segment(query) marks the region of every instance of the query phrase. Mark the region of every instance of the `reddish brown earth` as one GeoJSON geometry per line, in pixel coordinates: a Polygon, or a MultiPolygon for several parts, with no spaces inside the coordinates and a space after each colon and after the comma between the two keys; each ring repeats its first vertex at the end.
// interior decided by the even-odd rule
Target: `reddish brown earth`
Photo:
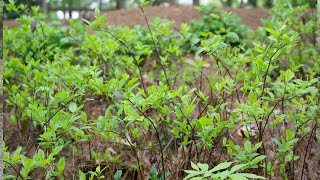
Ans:
{"type": "MultiPolygon", "coordinates": [[[[192,6],[167,6],[169,7],[161,6],[155,6],[153,7],[145,7],[144,10],[145,14],[148,19],[152,19],[154,17],[159,17],[169,19],[175,22],[175,27],[180,27],[180,23],[189,23],[192,19],[196,19],[201,17],[200,13],[192,6]]],[[[105,11],[107,14],[107,20],[109,24],[120,25],[126,25],[145,24],[145,20],[140,9],[138,7],[133,9],[128,9],[105,11]]],[[[262,25],[261,20],[263,18],[267,18],[269,15],[268,10],[264,9],[248,8],[236,8],[238,9],[227,7],[222,7],[218,8],[229,12],[237,13],[245,24],[255,29],[259,26],[262,25]]],[[[10,26],[16,26],[19,24],[12,20],[6,20],[3,25],[10,26]]]]}
{"type": "MultiPolygon", "coordinates": [[[[159,17],[169,19],[175,22],[178,27],[182,23],[188,23],[193,19],[197,19],[201,17],[201,14],[192,6],[173,6],[165,7],[149,7],[144,9],[146,17],[150,19],[154,17],[159,17]]],[[[141,13],[141,9],[131,9],[127,10],[118,10],[107,12],[108,16],[108,21],[111,24],[129,25],[140,24],[145,24],[145,20],[141,13]]],[[[267,9],[256,9],[238,8],[238,9],[227,7],[223,7],[219,9],[221,9],[229,12],[233,12],[238,14],[244,22],[244,23],[253,28],[256,28],[262,24],[260,20],[262,18],[267,18],[269,14],[267,9]]]]}

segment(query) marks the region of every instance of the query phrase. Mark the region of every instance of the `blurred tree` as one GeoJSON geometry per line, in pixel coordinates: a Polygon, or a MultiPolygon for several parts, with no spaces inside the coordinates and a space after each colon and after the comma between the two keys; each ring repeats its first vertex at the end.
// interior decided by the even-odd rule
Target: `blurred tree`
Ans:
{"type": "Polygon", "coordinates": [[[175,0],[153,0],[152,2],[152,6],[158,6],[164,3],[168,3],[173,4],[170,2],[174,2],[175,4],[175,0]]]}
{"type": "Polygon", "coordinates": [[[98,7],[100,11],[102,8],[102,0],[98,0],[98,7]]]}
{"type": "MultiPolygon", "coordinates": [[[[41,1],[40,3],[40,0],[15,0],[15,1],[17,5],[21,4],[25,4],[29,6],[40,5],[41,1]]],[[[19,17],[19,15],[15,12],[11,12],[9,13],[4,6],[3,10],[3,14],[5,19],[13,19],[19,17]]],[[[4,2],[3,0],[4,4],[8,4],[9,2],[9,0],[4,0],[4,2]]]]}
{"type": "Polygon", "coordinates": [[[49,0],[42,0],[42,8],[44,13],[47,14],[48,12],[48,4],[49,0]]]}
{"type": "Polygon", "coordinates": [[[116,9],[123,9],[127,8],[126,1],[127,0],[116,0],[116,9]]]}
{"type": "Polygon", "coordinates": [[[200,1],[198,0],[193,0],[193,5],[196,6],[200,5],[200,1]]]}
{"type": "Polygon", "coordinates": [[[74,0],[68,0],[67,5],[68,9],[67,13],[69,14],[69,18],[72,18],[72,8],[71,10],[72,6],[74,0]]]}
{"type": "Polygon", "coordinates": [[[152,1],[152,6],[159,6],[161,4],[162,0],[156,0],[152,1]]]}
{"type": "Polygon", "coordinates": [[[221,0],[221,3],[225,6],[232,6],[233,2],[233,0],[221,0]]]}
{"type": "Polygon", "coordinates": [[[240,6],[241,8],[245,6],[244,0],[241,0],[240,2],[240,6]]]}
{"type": "Polygon", "coordinates": [[[178,4],[177,0],[169,0],[169,4],[172,5],[178,5],[178,4]]]}
{"type": "Polygon", "coordinates": [[[257,7],[257,0],[248,0],[248,5],[250,5],[254,7],[257,7]]]}
{"type": "Polygon", "coordinates": [[[318,0],[292,0],[292,4],[295,6],[308,4],[310,8],[316,8],[317,2],[316,1],[318,0]]]}
{"type": "Polygon", "coordinates": [[[272,0],[265,0],[264,5],[266,8],[271,8],[272,6],[272,0]]]}

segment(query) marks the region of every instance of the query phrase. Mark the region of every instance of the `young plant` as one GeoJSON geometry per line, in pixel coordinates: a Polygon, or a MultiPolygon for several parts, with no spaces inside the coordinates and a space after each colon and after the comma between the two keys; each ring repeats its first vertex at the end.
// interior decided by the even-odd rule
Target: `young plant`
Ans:
{"type": "Polygon", "coordinates": [[[245,179],[243,180],[250,179],[266,179],[266,178],[249,173],[245,173],[237,172],[247,169],[248,165],[249,164],[240,164],[233,166],[229,171],[228,168],[234,163],[232,162],[224,162],[217,165],[216,166],[209,170],[209,166],[206,164],[199,163],[195,164],[191,161],[191,165],[194,170],[184,170],[189,174],[183,179],[186,180],[193,180],[198,179],[196,180],[209,179],[207,178],[214,179],[222,179],[220,180],[229,179],[245,179]]]}

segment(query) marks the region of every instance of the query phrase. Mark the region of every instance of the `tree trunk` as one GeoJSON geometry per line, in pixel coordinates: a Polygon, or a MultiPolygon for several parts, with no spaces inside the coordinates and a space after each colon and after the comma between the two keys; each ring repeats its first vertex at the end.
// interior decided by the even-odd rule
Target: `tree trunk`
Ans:
{"type": "Polygon", "coordinates": [[[68,5],[69,11],[68,9],[69,15],[69,19],[72,19],[72,9],[71,11],[72,5],[72,0],[70,0],[68,1],[68,5]]]}
{"type": "Polygon", "coordinates": [[[264,4],[267,8],[271,8],[273,3],[272,4],[272,0],[266,0],[265,4],[264,4]]]}
{"type": "Polygon", "coordinates": [[[48,1],[46,0],[42,0],[42,5],[43,13],[46,14],[48,13],[48,1]]]}
{"type": "Polygon", "coordinates": [[[245,0],[241,0],[240,4],[240,8],[243,8],[245,6],[244,1],[245,0]]]}
{"type": "Polygon", "coordinates": [[[178,5],[177,0],[169,0],[169,4],[172,5],[178,5]]]}
{"type": "Polygon", "coordinates": [[[127,8],[126,4],[126,0],[116,0],[116,9],[123,9],[127,8]]]}
{"type": "Polygon", "coordinates": [[[249,0],[248,3],[254,7],[257,7],[257,0],[249,0]]]}
{"type": "Polygon", "coordinates": [[[31,0],[29,0],[27,1],[27,5],[30,9],[32,5],[31,4],[31,0]]]}
{"type": "Polygon", "coordinates": [[[98,3],[98,7],[101,12],[102,6],[102,0],[99,0],[98,3]]]}
{"type": "Polygon", "coordinates": [[[155,0],[152,2],[152,6],[159,6],[161,4],[161,0],[155,0]]]}
{"type": "Polygon", "coordinates": [[[66,1],[63,1],[63,10],[64,18],[65,20],[67,15],[66,6],[66,1]]]}
{"type": "Polygon", "coordinates": [[[200,4],[200,0],[193,0],[193,6],[199,6],[200,4]]]}
{"type": "Polygon", "coordinates": [[[227,6],[232,6],[233,2],[233,0],[227,0],[226,2],[227,6]]]}

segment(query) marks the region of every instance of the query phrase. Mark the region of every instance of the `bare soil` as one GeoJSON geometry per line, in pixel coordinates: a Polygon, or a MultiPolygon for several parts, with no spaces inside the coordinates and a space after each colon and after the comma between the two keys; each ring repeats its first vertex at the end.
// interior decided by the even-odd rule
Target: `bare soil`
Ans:
{"type": "MultiPolygon", "coordinates": [[[[155,17],[159,17],[172,20],[178,26],[182,23],[188,23],[193,19],[197,19],[201,17],[201,14],[192,6],[170,6],[166,7],[162,6],[156,7],[148,7],[144,9],[145,14],[148,19],[155,17]]],[[[127,25],[141,24],[145,24],[145,19],[141,14],[141,10],[138,8],[134,9],[124,10],[116,10],[107,12],[108,16],[108,21],[110,24],[127,25]]],[[[268,10],[264,9],[256,9],[238,8],[238,9],[227,7],[223,7],[219,9],[230,12],[237,13],[241,18],[245,24],[253,28],[256,28],[262,24],[260,20],[262,18],[267,18],[269,15],[268,10]]]]}
{"type": "MultiPolygon", "coordinates": [[[[168,19],[174,21],[176,27],[180,27],[180,23],[188,23],[193,19],[197,19],[201,17],[201,14],[192,6],[167,6],[169,7],[161,6],[156,6],[152,7],[145,7],[144,10],[145,14],[148,19],[152,19],[154,17],[158,17],[168,19]]],[[[138,7],[133,9],[124,9],[118,10],[104,11],[107,15],[107,23],[114,25],[125,25],[132,26],[130,25],[140,24],[142,25],[146,23],[141,11],[138,7]]],[[[239,8],[221,7],[219,9],[238,14],[244,23],[250,27],[254,29],[262,25],[261,19],[266,18],[270,15],[267,9],[249,8],[239,8]]],[[[12,20],[5,20],[3,25],[10,27],[17,26],[20,24],[12,20]]],[[[90,14],[90,17],[93,17],[93,12],[90,14]]]]}

